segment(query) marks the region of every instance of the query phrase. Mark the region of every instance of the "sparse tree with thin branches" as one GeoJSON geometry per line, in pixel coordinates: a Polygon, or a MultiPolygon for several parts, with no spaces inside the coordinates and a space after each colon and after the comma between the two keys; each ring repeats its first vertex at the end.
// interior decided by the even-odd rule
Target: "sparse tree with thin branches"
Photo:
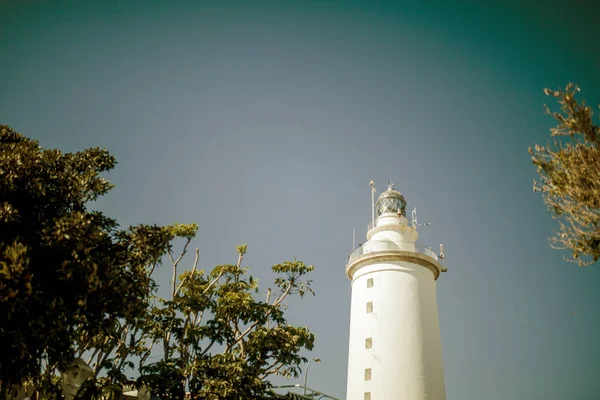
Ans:
{"type": "Polygon", "coordinates": [[[550,238],[550,243],[553,248],[571,251],[571,256],[564,258],[583,267],[593,264],[600,259],[600,126],[593,124],[593,110],[584,101],[578,102],[574,96],[581,90],[570,82],[564,89],[555,90],[545,89],[545,94],[556,99],[560,106],[560,111],[552,111],[545,105],[546,112],[554,117],[559,124],[551,130],[552,142],[545,146],[535,145],[529,152],[540,176],[539,181],[534,181],[534,191],[542,192],[545,202],[554,218],[559,220],[560,227],[554,236],[550,238]]]}
{"type": "Polygon", "coordinates": [[[196,225],[175,224],[172,228],[173,238],[185,238],[183,249],[177,258],[169,248],[168,254],[173,268],[170,299],[158,299],[151,311],[154,321],[150,330],[154,335],[154,342],[162,344],[163,350],[162,360],[142,367],[138,383],[146,385],[161,398],[169,400],[182,400],[185,387],[189,390],[191,399],[216,400],[261,398],[265,395],[272,394],[269,379],[277,375],[288,378],[298,376],[301,365],[308,360],[300,354],[305,350],[313,350],[314,336],[307,328],[290,325],[285,318],[286,302],[290,297],[312,294],[311,283],[306,277],[314,268],[296,260],[275,265],[271,268],[275,275],[272,288],[268,288],[263,301],[257,280],[241,265],[248,246],[240,245],[237,249],[238,255],[236,263],[217,266],[208,272],[198,268],[199,252],[197,247],[191,268],[178,275],[178,270],[197,229],[196,225]]]}

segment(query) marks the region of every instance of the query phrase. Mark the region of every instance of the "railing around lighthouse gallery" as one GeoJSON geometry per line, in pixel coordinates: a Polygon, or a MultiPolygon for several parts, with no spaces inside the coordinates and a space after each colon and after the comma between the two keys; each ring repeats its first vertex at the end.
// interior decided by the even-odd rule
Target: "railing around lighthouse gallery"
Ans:
{"type": "Polygon", "coordinates": [[[360,245],[348,256],[348,262],[349,262],[356,258],[365,254],[383,251],[406,251],[417,252],[427,256],[433,259],[437,262],[439,259],[438,255],[431,249],[414,243],[408,242],[384,241],[368,241],[364,245],[360,245]]]}

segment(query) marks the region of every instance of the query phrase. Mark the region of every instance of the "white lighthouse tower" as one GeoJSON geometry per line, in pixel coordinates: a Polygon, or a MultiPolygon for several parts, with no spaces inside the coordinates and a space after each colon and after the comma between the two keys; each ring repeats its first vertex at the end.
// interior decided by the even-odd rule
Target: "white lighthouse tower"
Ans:
{"type": "Polygon", "coordinates": [[[405,213],[406,202],[401,193],[395,190],[390,182],[388,189],[380,195],[373,209],[373,217],[367,233],[367,242],[360,246],[350,255],[346,268],[347,277],[351,280],[352,290],[347,387],[347,400],[446,400],[436,293],[436,280],[444,269],[440,263],[440,257],[431,250],[417,245],[418,234],[415,220],[410,226],[405,213]]]}

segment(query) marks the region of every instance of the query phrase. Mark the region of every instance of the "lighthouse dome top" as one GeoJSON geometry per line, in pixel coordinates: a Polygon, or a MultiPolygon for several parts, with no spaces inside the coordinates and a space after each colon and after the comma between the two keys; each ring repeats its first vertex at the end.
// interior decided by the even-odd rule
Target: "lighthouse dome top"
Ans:
{"type": "Polygon", "coordinates": [[[406,217],[406,201],[403,195],[398,191],[394,189],[392,182],[389,182],[387,190],[381,193],[381,195],[379,196],[376,204],[377,216],[388,213],[400,214],[406,217]]]}

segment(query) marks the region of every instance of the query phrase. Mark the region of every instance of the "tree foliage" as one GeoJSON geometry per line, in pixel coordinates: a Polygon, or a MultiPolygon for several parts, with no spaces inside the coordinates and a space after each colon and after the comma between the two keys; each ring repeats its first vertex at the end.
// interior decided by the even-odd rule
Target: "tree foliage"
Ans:
{"type": "MultiPolygon", "coordinates": [[[[78,356],[93,350],[92,357],[88,360],[97,373],[103,370],[107,376],[86,384],[86,394],[95,398],[108,387],[123,386],[127,380],[123,369],[133,367],[132,360],[137,359],[138,387],[144,386],[163,400],[182,400],[187,390],[193,399],[245,399],[260,398],[271,393],[269,379],[274,375],[297,378],[301,364],[307,360],[299,354],[314,347],[314,335],[305,327],[295,327],[287,323],[284,314],[286,307],[285,300],[292,296],[302,296],[312,292],[309,281],[304,276],[314,269],[300,261],[289,261],[271,267],[276,276],[265,296],[261,296],[257,281],[242,264],[247,245],[238,246],[237,263],[220,265],[207,272],[198,269],[199,251],[197,247],[191,268],[180,273],[181,264],[198,229],[196,224],[175,224],[163,228],[163,233],[171,240],[166,250],[173,270],[167,299],[155,296],[155,289],[147,293],[147,303],[151,304],[135,323],[118,323],[99,332],[79,348],[78,356]],[[162,358],[157,362],[146,364],[156,344],[162,351],[162,358]],[[181,252],[176,256],[174,249],[176,240],[184,240],[181,252]]],[[[155,269],[151,268],[146,271],[150,280],[155,269]]]]}
{"type": "Polygon", "coordinates": [[[159,262],[167,247],[169,238],[159,227],[141,225],[125,231],[119,230],[116,221],[99,212],[87,210],[87,203],[106,193],[112,186],[99,175],[114,168],[115,160],[105,149],[92,148],[74,154],[40,148],[37,141],[28,139],[7,126],[0,125],[0,387],[3,391],[25,379],[38,381],[44,371],[63,367],[74,358],[74,344],[78,335],[92,337],[121,320],[132,321],[147,309],[147,296],[151,283],[146,272],[147,266],[159,262]]]}
{"type": "Polygon", "coordinates": [[[176,258],[169,252],[173,268],[173,283],[170,299],[159,299],[153,310],[153,329],[155,340],[162,343],[164,353],[161,361],[143,368],[140,381],[162,394],[164,399],[181,399],[181,388],[187,387],[193,399],[223,399],[258,398],[269,393],[270,384],[268,378],[274,375],[297,377],[302,363],[307,361],[300,354],[302,350],[312,350],[315,336],[305,327],[296,327],[288,324],[284,315],[286,298],[296,295],[301,297],[313,291],[305,275],[314,269],[300,261],[289,261],[273,266],[272,270],[276,275],[272,286],[262,298],[257,280],[241,265],[248,246],[237,246],[238,258],[235,264],[220,265],[207,272],[198,269],[198,248],[192,268],[177,276],[179,264],[193,236],[176,235],[186,238],[182,253],[176,258]],[[173,377],[179,375],[179,390],[172,390],[173,377]],[[171,377],[167,392],[162,389],[165,375],[171,377]]]}
{"type": "Polygon", "coordinates": [[[575,84],[568,84],[564,90],[545,90],[546,95],[555,98],[560,106],[560,110],[552,112],[546,105],[546,110],[559,124],[551,130],[552,141],[545,146],[535,145],[529,152],[540,176],[540,180],[534,182],[534,191],[541,191],[549,210],[560,222],[560,230],[549,240],[554,248],[570,250],[571,254],[570,261],[576,262],[581,266],[586,266],[596,262],[600,257],[600,126],[593,124],[593,111],[584,100],[580,103],[574,98],[579,89],[575,84]]]}
{"type": "Polygon", "coordinates": [[[289,325],[285,317],[286,298],[313,293],[306,275],[314,268],[296,260],[272,266],[275,277],[272,287],[261,293],[257,281],[242,264],[247,245],[238,246],[237,263],[218,266],[207,272],[198,269],[199,253],[197,248],[192,267],[182,273],[180,266],[198,229],[196,224],[175,224],[164,227],[140,225],[122,231],[115,221],[98,212],[87,210],[87,203],[108,191],[112,186],[99,175],[114,168],[115,160],[106,150],[94,148],[72,154],[42,149],[37,142],[22,136],[7,126],[0,127],[0,399],[6,397],[7,390],[26,382],[32,383],[39,400],[62,400],[58,374],[75,358],[83,358],[95,372],[79,391],[76,400],[119,399],[128,380],[127,373],[139,375],[137,386],[144,386],[164,400],[182,400],[187,390],[194,399],[252,399],[271,394],[269,378],[275,375],[296,378],[305,359],[300,353],[313,348],[314,336],[307,328],[289,325]],[[166,254],[171,263],[172,276],[168,298],[158,298],[153,273],[166,254]],[[159,362],[146,363],[156,347],[163,351],[159,362]],[[176,257],[174,249],[182,239],[182,250],[176,257]]]}

